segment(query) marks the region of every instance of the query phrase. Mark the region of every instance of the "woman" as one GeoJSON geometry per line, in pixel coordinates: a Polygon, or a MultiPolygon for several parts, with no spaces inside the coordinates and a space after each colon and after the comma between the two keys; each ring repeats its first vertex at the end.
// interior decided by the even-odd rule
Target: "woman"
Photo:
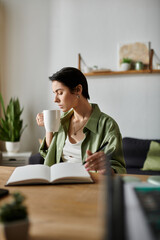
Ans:
{"type": "MultiPolygon", "coordinates": [[[[110,159],[110,164],[113,174],[114,172],[121,173],[125,173],[125,164],[123,156],[121,135],[117,123],[109,116],[101,112],[98,105],[89,103],[88,101],[89,97],[87,80],[86,79],[82,72],[75,68],[69,67],[65,67],[48,78],[52,81],[52,89],[55,96],[54,101],[64,113],[61,119],[61,124],[58,133],[47,132],[39,151],[46,161],[43,163],[50,166],[61,161],[68,162],[82,162],[87,170],[88,171],[92,170],[97,171],[103,174],[106,173],[106,158],[110,159]],[[102,151],[97,151],[101,146],[108,142],[108,144],[104,147],[102,151]]],[[[43,113],[39,113],[36,118],[37,122],[39,126],[44,126],[43,117],[43,113]]]]}

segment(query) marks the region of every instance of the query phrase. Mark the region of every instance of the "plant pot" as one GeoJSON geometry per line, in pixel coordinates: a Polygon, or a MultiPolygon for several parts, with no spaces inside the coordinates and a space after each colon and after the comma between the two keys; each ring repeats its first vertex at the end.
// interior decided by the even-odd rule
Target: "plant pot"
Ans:
{"type": "Polygon", "coordinates": [[[126,71],[130,70],[131,66],[131,64],[129,63],[121,63],[120,68],[120,70],[125,71],[126,71]]]}
{"type": "Polygon", "coordinates": [[[20,142],[7,142],[9,141],[5,142],[6,151],[10,153],[15,153],[19,151],[20,149],[20,142]]]}
{"type": "Polygon", "coordinates": [[[28,239],[29,231],[29,221],[28,219],[24,219],[24,220],[15,221],[10,223],[5,223],[4,226],[4,231],[6,238],[6,240],[26,240],[28,239]]]}

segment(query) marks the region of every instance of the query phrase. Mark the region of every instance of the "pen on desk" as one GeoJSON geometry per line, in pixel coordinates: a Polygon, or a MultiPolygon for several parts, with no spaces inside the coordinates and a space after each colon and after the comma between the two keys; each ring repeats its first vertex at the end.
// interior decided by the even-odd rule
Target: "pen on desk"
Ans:
{"type": "MultiPolygon", "coordinates": [[[[105,143],[99,148],[97,150],[95,153],[101,151],[108,143],[108,141],[105,143]]],[[[86,162],[85,160],[82,164],[84,165],[86,162]]]]}

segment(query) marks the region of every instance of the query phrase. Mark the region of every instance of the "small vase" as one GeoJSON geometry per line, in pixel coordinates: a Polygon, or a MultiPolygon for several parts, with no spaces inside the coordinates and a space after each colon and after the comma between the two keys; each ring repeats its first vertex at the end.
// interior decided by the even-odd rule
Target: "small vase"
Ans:
{"type": "Polygon", "coordinates": [[[20,142],[7,142],[9,141],[5,142],[5,145],[7,152],[11,153],[15,153],[19,151],[20,149],[20,142]]]}
{"type": "Polygon", "coordinates": [[[139,61],[135,63],[135,70],[142,70],[143,68],[143,63],[139,61]]]}
{"type": "Polygon", "coordinates": [[[26,240],[28,239],[29,231],[29,220],[27,219],[23,219],[25,220],[14,221],[16,222],[6,223],[4,226],[4,231],[6,238],[6,240],[14,240],[12,239],[19,240],[26,240]]]}

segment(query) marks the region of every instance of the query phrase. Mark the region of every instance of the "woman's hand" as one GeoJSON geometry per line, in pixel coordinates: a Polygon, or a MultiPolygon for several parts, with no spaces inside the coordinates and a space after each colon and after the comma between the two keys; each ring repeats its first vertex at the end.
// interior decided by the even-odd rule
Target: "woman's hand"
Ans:
{"type": "Polygon", "coordinates": [[[36,117],[36,119],[38,126],[44,126],[44,124],[43,113],[38,113],[36,117]]]}
{"type": "MultiPolygon", "coordinates": [[[[86,161],[85,165],[84,165],[87,171],[93,170],[91,171],[97,171],[102,174],[106,174],[107,170],[106,172],[106,155],[105,153],[101,151],[99,152],[93,153],[89,150],[87,150],[87,154],[88,156],[86,160],[84,161],[86,161]]],[[[112,170],[112,175],[114,172],[112,168],[112,170]]]]}
{"type": "MultiPolygon", "coordinates": [[[[36,119],[38,126],[44,126],[44,122],[43,113],[38,113],[36,117],[36,119]]],[[[48,149],[50,145],[53,137],[53,132],[46,132],[46,146],[48,149]]]]}

